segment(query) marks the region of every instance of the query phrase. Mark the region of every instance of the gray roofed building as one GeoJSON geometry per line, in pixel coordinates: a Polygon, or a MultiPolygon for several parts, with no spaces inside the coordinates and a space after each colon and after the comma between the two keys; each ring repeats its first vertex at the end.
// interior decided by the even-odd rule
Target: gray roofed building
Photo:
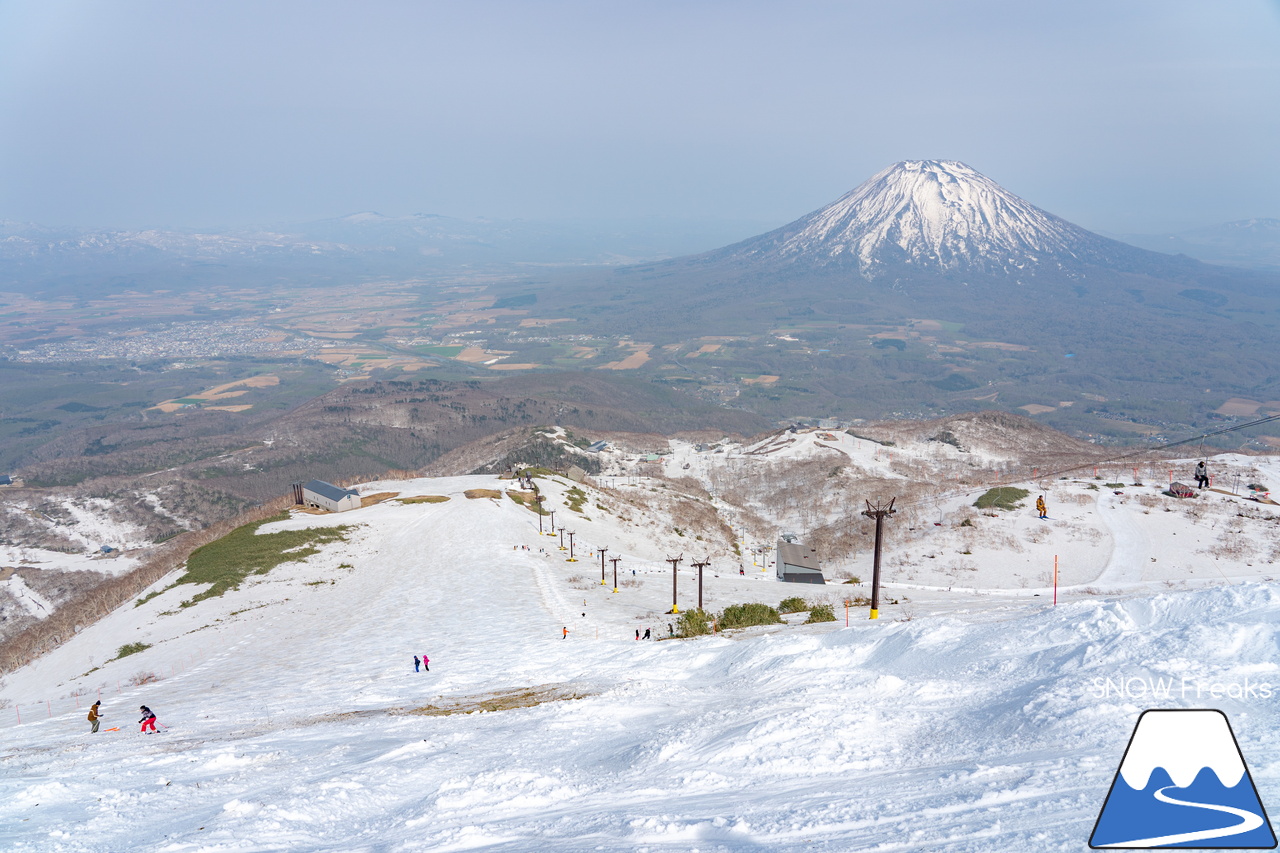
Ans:
{"type": "Polygon", "coordinates": [[[327,482],[313,479],[302,486],[303,501],[305,505],[339,512],[359,508],[361,504],[359,493],[355,490],[342,488],[327,482]]]}
{"type": "Polygon", "coordinates": [[[786,533],[777,541],[776,572],[778,580],[786,582],[825,584],[825,579],[822,574],[816,550],[799,542],[795,534],[786,533]]]}

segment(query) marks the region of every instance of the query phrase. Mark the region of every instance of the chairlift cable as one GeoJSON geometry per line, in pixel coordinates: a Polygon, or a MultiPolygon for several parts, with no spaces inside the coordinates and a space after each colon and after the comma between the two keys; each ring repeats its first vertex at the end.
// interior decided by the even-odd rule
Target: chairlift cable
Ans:
{"type": "MultiPolygon", "coordinates": [[[[1280,413],[1245,423],[1227,427],[1182,440],[1150,446],[1101,460],[1091,460],[1081,464],[1046,472],[1040,475],[1040,479],[1062,476],[1088,467],[1125,461],[1157,451],[1170,449],[1200,441],[1202,451],[1205,439],[1273,422],[1280,421],[1280,413]]],[[[921,505],[927,501],[941,500],[970,493],[975,490],[972,488],[953,490],[906,502],[898,507],[909,509],[921,505]]],[[[1028,481],[1028,477],[995,482],[990,488],[996,488],[1028,481]]]]}

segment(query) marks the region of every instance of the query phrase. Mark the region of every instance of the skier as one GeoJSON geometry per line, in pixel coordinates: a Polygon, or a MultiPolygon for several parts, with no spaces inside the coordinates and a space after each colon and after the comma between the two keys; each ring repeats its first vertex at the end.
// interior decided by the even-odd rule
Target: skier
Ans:
{"type": "Polygon", "coordinates": [[[91,729],[91,733],[96,733],[99,731],[100,713],[100,701],[95,701],[89,710],[87,718],[92,725],[91,729]]]}
{"type": "Polygon", "coordinates": [[[141,727],[141,731],[145,733],[156,733],[156,716],[147,706],[143,705],[139,708],[143,716],[140,721],[141,727]]]}
{"type": "Polygon", "coordinates": [[[638,642],[640,639],[640,630],[637,628],[635,632],[635,638],[638,642]]]}
{"type": "Polygon", "coordinates": [[[1205,461],[1201,460],[1196,467],[1194,474],[1198,488],[1205,489],[1209,487],[1209,477],[1207,473],[1207,466],[1205,461]]]}
{"type": "Polygon", "coordinates": [[[424,671],[429,672],[429,659],[425,653],[422,656],[422,660],[424,671]]]}
{"type": "Polygon", "coordinates": [[[568,630],[566,625],[563,629],[562,635],[562,639],[567,639],[568,630]]]}
{"type": "Polygon", "coordinates": [[[420,672],[420,662],[419,658],[415,655],[414,658],[415,672],[420,672]]]}
{"type": "Polygon", "coordinates": [[[651,639],[651,629],[646,628],[643,635],[642,639],[647,640],[651,639]]]}
{"type": "Polygon", "coordinates": [[[1036,501],[1036,508],[1040,519],[1047,519],[1047,505],[1043,495],[1040,495],[1036,501]]]}

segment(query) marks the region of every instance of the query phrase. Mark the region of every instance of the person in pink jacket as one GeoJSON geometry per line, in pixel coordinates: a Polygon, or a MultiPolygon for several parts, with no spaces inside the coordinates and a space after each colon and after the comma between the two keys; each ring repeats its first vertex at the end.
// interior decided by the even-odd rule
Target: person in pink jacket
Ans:
{"type": "Polygon", "coordinates": [[[422,656],[422,662],[424,671],[429,672],[429,659],[425,652],[422,656]]]}

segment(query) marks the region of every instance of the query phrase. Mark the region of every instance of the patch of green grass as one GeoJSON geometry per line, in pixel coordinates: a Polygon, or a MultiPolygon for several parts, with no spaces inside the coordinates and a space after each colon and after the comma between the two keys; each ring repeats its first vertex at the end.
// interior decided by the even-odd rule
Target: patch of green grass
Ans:
{"type": "Polygon", "coordinates": [[[122,645],[119,649],[115,659],[120,659],[146,650],[152,646],[150,644],[139,642],[135,642],[122,645]]]}
{"type": "Polygon", "coordinates": [[[805,620],[805,624],[828,622],[837,621],[831,604],[819,604],[810,609],[808,618],[805,620]]]}
{"type": "Polygon", "coordinates": [[[803,598],[797,596],[793,596],[784,599],[780,602],[777,609],[780,613],[787,614],[801,612],[808,609],[806,602],[803,598]]]}
{"type": "Polygon", "coordinates": [[[1005,486],[990,489],[976,500],[974,506],[980,509],[996,508],[1008,511],[1012,511],[1018,508],[1019,502],[1029,496],[1029,491],[1018,487],[1005,486]]]}
{"type": "Polygon", "coordinates": [[[135,603],[135,607],[141,606],[143,604],[158,596],[172,587],[172,585],[163,589],[157,590],[150,593],[137,600],[135,603]]]}
{"type": "Polygon", "coordinates": [[[782,623],[781,617],[776,609],[768,605],[760,603],[748,603],[728,606],[721,614],[719,618],[719,626],[724,629],[743,628],[752,626],[782,623]]]}
{"type": "Polygon", "coordinates": [[[581,513],[583,505],[588,498],[581,488],[575,486],[566,492],[567,505],[570,510],[581,513]]]}
{"type": "Polygon", "coordinates": [[[1125,488],[1125,484],[1117,482],[1118,483],[1104,483],[1105,487],[1109,489],[1120,489],[1125,488]]]}
{"type": "Polygon", "coordinates": [[[225,536],[193,551],[187,562],[187,571],[176,583],[211,584],[209,588],[181,604],[188,607],[202,600],[220,596],[227,591],[236,589],[247,576],[264,573],[283,563],[300,561],[320,552],[318,545],[344,540],[352,525],[282,531],[258,535],[257,530],[265,524],[287,518],[286,512],[272,517],[241,526],[225,536]]]}

